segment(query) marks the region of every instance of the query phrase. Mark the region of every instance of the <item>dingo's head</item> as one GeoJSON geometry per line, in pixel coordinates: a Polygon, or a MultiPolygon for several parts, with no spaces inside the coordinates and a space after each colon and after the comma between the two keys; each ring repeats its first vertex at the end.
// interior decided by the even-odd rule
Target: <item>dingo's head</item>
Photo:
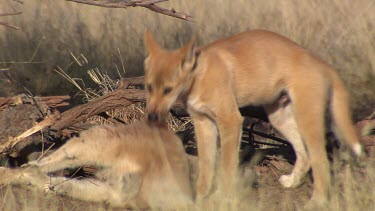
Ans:
{"type": "Polygon", "coordinates": [[[146,109],[148,114],[148,118],[149,122],[156,123],[164,122],[171,107],[178,97],[189,90],[193,79],[193,74],[196,64],[197,55],[195,52],[195,39],[192,40],[180,49],[172,50],[168,50],[161,47],[159,45],[153,38],[150,32],[146,31],[144,35],[144,42],[148,55],[144,62],[145,68],[145,82],[147,105],[146,109]]]}

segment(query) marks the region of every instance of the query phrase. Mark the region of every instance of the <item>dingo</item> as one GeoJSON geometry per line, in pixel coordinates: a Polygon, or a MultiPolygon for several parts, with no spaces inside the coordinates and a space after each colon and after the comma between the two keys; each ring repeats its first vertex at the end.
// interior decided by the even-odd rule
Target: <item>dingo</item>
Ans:
{"type": "Polygon", "coordinates": [[[165,117],[172,105],[179,97],[186,100],[188,111],[194,123],[198,145],[199,165],[199,174],[197,182],[197,196],[199,200],[208,195],[211,187],[214,174],[216,143],[218,134],[221,142],[220,171],[219,183],[225,191],[233,190],[238,166],[238,150],[241,136],[242,120],[238,107],[250,105],[260,105],[264,107],[273,126],[285,136],[293,146],[297,156],[295,167],[290,175],[284,175],[280,177],[281,184],[286,187],[297,187],[308,171],[312,166],[314,181],[314,189],[311,202],[321,204],[326,202],[328,198],[330,182],[329,164],[325,150],[324,117],[326,105],[329,103],[337,135],[345,140],[357,156],[362,154],[362,147],[359,143],[356,132],[352,124],[349,106],[349,97],[337,73],[326,63],[314,56],[292,41],[287,38],[272,32],[261,30],[253,30],[216,41],[204,47],[196,48],[194,39],[180,49],[172,50],[167,50],[159,46],[150,33],[146,31],[144,39],[148,55],[145,61],[145,84],[147,91],[147,102],[148,120],[152,122],[159,122],[164,121],[165,117]],[[278,100],[284,92],[288,95],[291,103],[282,103],[278,100]]]}
{"type": "Polygon", "coordinates": [[[166,129],[161,129],[142,123],[135,123],[131,125],[115,127],[111,126],[97,126],[81,133],[79,137],[72,138],[63,146],[49,156],[44,158],[38,162],[31,162],[32,169],[10,169],[0,168],[1,184],[14,184],[28,182],[40,189],[47,185],[59,194],[67,195],[82,200],[101,202],[107,202],[113,206],[142,208],[146,207],[157,208],[172,208],[192,204],[192,197],[188,161],[180,139],[174,134],[166,129]],[[66,168],[78,167],[84,164],[94,165],[102,169],[96,175],[96,179],[85,180],[69,179],[62,177],[49,177],[45,174],[66,168]]]}

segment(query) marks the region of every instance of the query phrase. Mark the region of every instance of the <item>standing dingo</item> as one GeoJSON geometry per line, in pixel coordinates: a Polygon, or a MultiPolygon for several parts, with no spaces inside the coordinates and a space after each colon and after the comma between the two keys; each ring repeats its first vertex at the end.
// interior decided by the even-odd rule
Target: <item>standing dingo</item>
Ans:
{"type": "Polygon", "coordinates": [[[294,169],[290,175],[282,175],[279,180],[284,187],[297,187],[311,166],[313,171],[314,187],[311,203],[319,205],[325,204],[328,198],[330,182],[329,164],[325,148],[324,115],[327,104],[329,104],[334,125],[338,136],[346,141],[357,156],[361,155],[362,149],[355,130],[352,124],[349,106],[349,97],[337,73],[326,63],[309,53],[301,47],[287,38],[272,32],[261,30],[253,30],[216,41],[202,48],[195,48],[194,39],[180,49],[172,50],[167,50],[159,46],[150,33],[146,31],[144,40],[148,55],[145,61],[145,84],[147,91],[147,102],[148,120],[155,123],[164,121],[173,103],[180,97],[186,100],[188,111],[194,123],[198,145],[199,165],[199,174],[197,182],[197,198],[201,199],[209,194],[213,182],[217,138],[219,134],[221,145],[219,184],[226,192],[234,189],[237,176],[239,143],[241,138],[242,119],[238,107],[250,105],[260,105],[264,107],[273,126],[283,134],[293,146],[297,157],[294,169]],[[282,93],[286,93],[291,103],[280,103],[279,99],[282,93]]]}
{"type": "Polygon", "coordinates": [[[105,202],[117,207],[142,208],[146,207],[168,209],[192,204],[192,195],[188,161],[181,140],[174,134],[166,129],[149,126],[143,123],[135,123],[125,126],[112,126],[104,125],[94,127],[81,133],[79,137],[72,138],[55,152],[37,162],[31,162],[31,169],[22,168],[16,169],[0,168],[0,184],[10,184],[29,183],[40,189],[47,187],[59,194],[67,195],[74,198],[88,201],[105,202]],[[95,166],[103,170],[96,173],[96,178],[87,180],[68,179],[64,177],[48,177],[46,173],[64,169],[78,167],[85,164],[95,166]]]}

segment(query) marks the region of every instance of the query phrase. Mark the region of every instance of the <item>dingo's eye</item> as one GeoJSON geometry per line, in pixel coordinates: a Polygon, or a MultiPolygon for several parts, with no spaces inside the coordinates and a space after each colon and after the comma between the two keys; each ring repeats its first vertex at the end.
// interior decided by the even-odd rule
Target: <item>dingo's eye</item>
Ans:
{"type": "Polygon", "coordinates": [[[152,92],[152,88],[151,84],[147,84],[147,90],[150,92],[152,92]]]}
{"type": "Polygon", "coordinates": [[[165,95],[169,94],[172,90],[172,88],[171,87],[167,87],[166,89],[165,87],[163,94],[165,95]]]}

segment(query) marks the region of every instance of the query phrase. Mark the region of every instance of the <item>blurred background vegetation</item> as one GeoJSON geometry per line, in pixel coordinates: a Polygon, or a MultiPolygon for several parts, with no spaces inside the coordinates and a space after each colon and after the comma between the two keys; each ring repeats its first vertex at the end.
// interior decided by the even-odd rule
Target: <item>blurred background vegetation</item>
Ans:
{"type": "Polygon", "coordinates": [[[198,45],[204,45],[216,39],[234,34],[246,30],[259,28],[271,30],[285,35],[328,62],[339,71],[353,97],[352,104],[357,119],[369,114],[375,104],[375,0],[334,0],[330,1],[322,0],[303,1],[297,0],[262,0],[238,0],[234,1],[220,0],[170,0],[159,5],[192,15],[198,23],[191,23],[152,12],[143,8],[109,9],[77,4],[60,0],[28,0],[20,4],[13,0],[0,0],[0,12],[22,11],[22,15],[5,17],[0,17],[0,21],[19,26],[22,30],[14,30],[0,26],[0,96],[9,96],[27,90],[36,95],[63,95],[77,92],[74,86],[54,71],[54,66],[58,65],[72,77],[82,79],[76,81],[89,87],[94,85],[86,72],[96,67],[114,78],[143,75],[143,61],[145,53],[143,43],[143,33],[146,28],[150,30],[161,44],[169,48],[179,47],[193,36],[197,37],[198,45]],[[81,62],[81,66],[74,60],[73,56],[81,62]]]}

